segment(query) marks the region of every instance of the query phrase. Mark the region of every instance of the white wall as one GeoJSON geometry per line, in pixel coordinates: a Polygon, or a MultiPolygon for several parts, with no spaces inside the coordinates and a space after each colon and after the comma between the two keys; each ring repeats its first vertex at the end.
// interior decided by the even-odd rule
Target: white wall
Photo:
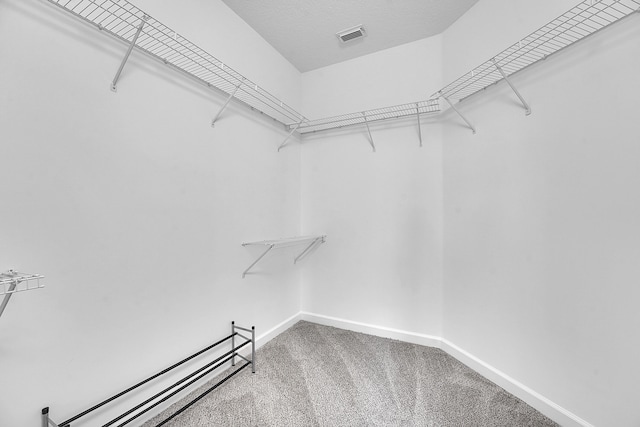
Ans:
{"type": "MultiPolygon", "coordinates": [[[[404,123],[386,123],[370,126],[378,152],[372,153],[365,127],[360,127],[306,137],[303,143],[302,160],[302,226],[306,233],[327,233],[327,242],[304,262],[302,309],[307,312],[424,334],[440,335],[442,278],[441,247],[442,208],[441,127],[429,118],[422,121],[424,146],[420,149],[417,124],[414,119],[404,123]]],[[[434,37],[303,74],[303,111],[310,117],[320,117],[422,100],[441,85],[441,39],[434,37]]]]}
{"type": "MultiPolygon", "coordinates": [[[[460,109],[479,130],[474,136],[454,114],[447,114],[444,135],[444,226],[445,338],[595,426],[640,426],[638,383],[640,379],[639,311],[640,251],[640,149],[636,128],[640,87],[637,76],[640,65],[640,16],[636,15],[512,78],[534,110],[528,118],[514,95],[504,83],[460,104],[460,109]]],[[[571,7],[575,2],[541,2],[482,0],[444,34],[446,80],[453,79],[571,7]],[[482,50],[473,63],[462,64],[461,56],[482,50]],[[497,24],[500,15],[506,25],[497,24]]]]}
{"type": "MultiPolygon", "coordinates": [[[[209,123],[225,99],[134,51],[122,74],[117,94],[108,90],[127,46],[73,19],[43,1],[0,1],[0,82],[0,159],[0,268],[45,274],[44,289],[14,295],[0,321],[0,426],[38,426],[41,407],[51,406],[52,418],[58,422],[229,333],[231,319],[242,325],[256,325],[258,336],[300,310],[299,269],[291,266],[292,254],[287,249],[265,258],[254,275],[241,280],[241,273],[253,260],[256,252],[241,246],[242,242],[298,234],[300,226],[299,146],[294,144],[277,154],[276,149],[286,135],[283,129],[241,107],[231,106],[212,130],[209,123]]],[[[140,7],[177,30],[296,107],[300,104],[300,74],[231,12],[221,1],[139,2],[140,7]]]]}

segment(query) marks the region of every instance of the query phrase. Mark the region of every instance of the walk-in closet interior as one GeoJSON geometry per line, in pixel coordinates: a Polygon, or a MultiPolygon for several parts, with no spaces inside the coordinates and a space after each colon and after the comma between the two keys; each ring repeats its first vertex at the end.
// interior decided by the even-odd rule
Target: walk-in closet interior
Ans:
{"type": "Polygon", "coordinates": [[[335,52],[333,62],[320,62],[325,52],[292,28],[273,28],[273,12],[242,14],[270,3],[233,0],[0,0],[0,427],[143,425],[371,425],[462,426],[492,425],[640,427],[640,146],[637,125],[640,108],[640,0],[475,0],[414,2],[356,1],[347,7],[361,7],[364,22],[341,23],[342,1],[326,0],[331,16],[310,15],[311,2],[274,1],[297,12],[291,17],[336,22],[334,31],[316,39],[335,52]],[[367,51],[378,39],[378,25],[368,26],[365,14],[391,7],[387,22],[409,26],[410,9],[426,5],[453,13],[453,18],[432,34],[367,51]],[[274,35],[298,40],[298,63],[266,40],[269,24],[274,35]],[[191,406],[180,409],[196,390],[209,392],[191,406]],[[207,351],[212,357],[204,369],[196,359],[207,351]]]}

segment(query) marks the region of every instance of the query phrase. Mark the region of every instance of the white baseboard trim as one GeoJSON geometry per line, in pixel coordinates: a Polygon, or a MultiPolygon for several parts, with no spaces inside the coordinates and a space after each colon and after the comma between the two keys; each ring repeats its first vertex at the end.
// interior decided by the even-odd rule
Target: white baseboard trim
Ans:
{"type": "Polygon", "coordinates": [[[307,312],[300,312],[301,319],[311,322],[320,324],[382,337],[389,338],[420,345],[435,347],[440,347],[440,338],[434,336],[406,331],[359,322],[328,316],[321,315],[307,312]]]}
{"type": "Polygon", "coordinates": [[[304,320],[310,322],[397,340],[411,343],[439,348],[496,384],[525,402],[564,427],[595,427],[586,421],[497,369],[447,340],[440,337],[401,330],[339,318],[301,311],[274,329],[286,324],[292,325],[299,320],[304,320]]]}
{"type": "Polygon", "coordinates": [[[447,353],[491,381],[522,400],[546,416],[555,421],[563,427],[594,427],[594,426],[571,412],[562,407],[535,391],[492,366],[476,357],[447,340],[442,338],[440,348],[447,353]]]}
{"type": "Polygon", "coordinates": [[[260,348],[263,345],[281,333],[287,330],[301,319],[301,313],[299,312],[292,316],[275,326],[266,332],[256,337],[256,349],[260,348]]]}

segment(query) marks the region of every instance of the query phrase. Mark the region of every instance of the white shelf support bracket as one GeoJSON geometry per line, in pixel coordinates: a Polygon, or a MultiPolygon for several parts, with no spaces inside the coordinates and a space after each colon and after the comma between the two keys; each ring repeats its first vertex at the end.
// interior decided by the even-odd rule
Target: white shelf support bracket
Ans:
{"type": "Polygon", "coordinates": [[[419,132],[419,136],[420,146],[421,148],[423,145],[422,134],[421,130],[420,119],[419,106],[416,102],[416,109],[417,123],[419,132]]]}
{"type": "Polygon", "coordinates": [[[1,304],[0,302],[0,317],[1,317],[10,299],[13,294],[18,283],[18,281],[15,281],[10,283],[7,293],[4,296],[4,297],[1,304]]]}
{"type": "Polygon", "coordinates": [[[278,152],[285,146],[290,138],[293,134],[303,122],[305,120],[303,119],[295,125],[288,135],[278,148],[278,152]]]}
{"type": "Polygon", "coordinates": [[[504,79],[508,84],[517,96],[523,105],[525,109],[525,115],[529,115],[531,114],[531,110],[529,105],[528,104],[522,96],[509,79],[505,73],[502,69],[498,64],[496,59],[492,57],[492,62],[493,62],[496,68],[500,73],[504,79]]]}
{"type": "Polygon", "coordinates": [[[113,92],[117,92],[117,83],[128,59],[147,20],[148,20],[150,16],[144,15],[139,25],[131,43],[119,67],[113,80],[111,85],[111,89],[113,92]]]}
{"type": "Polygon", "coordinates": [[[211,127],[214,127],[216,122],[231,100],[235,95],[238,90],[242,84],[241,82],[238,86],[236,86],[232,93],[229,96],[225,102],[216,115],[212,120],[211,125],[211,127]]]}
{"type": "Polygon", "coordinates": [[[477,133],[473,125],[468,121],[448,98],[441,93],[443,92],[439,92],[439,94],[449,105],[465,122],[472,131],[473,134],[477,133]]]}
{"type": "Polygon", "coordinates": [[[369,138],[369,142],[372,147],[374,153],[375,151],[376,153],[376,148],[372,136],[367,118],[365,112],[362,112],[362,113],[366,127],[368,132],[369,138]]]}
{"type": "Polygon", "coordinates": [[[294,259],[294,264],[296,264],[299,260],[304,258],[311,250],[320,244],[324,243],[324,235],[323,237],[319,237],[314,240],[294,259]]]}
{"type": "Polygon", "coordinates": [[[245,278],[246,274],[269,252],[276,246],[273,244],[271,244],[251,265],[243,272],[242,277],[243,278],[245,278]]]}

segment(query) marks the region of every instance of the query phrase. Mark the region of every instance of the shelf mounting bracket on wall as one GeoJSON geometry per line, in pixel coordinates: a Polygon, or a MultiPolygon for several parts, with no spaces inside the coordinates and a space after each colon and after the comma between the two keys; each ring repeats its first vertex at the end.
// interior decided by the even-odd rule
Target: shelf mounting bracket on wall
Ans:
{"type": "Polygon", "coordinates": [[[117,83],[128,59],[147,20],[149,19],[149,15],[144,15],[140,22],[140,23],[134,36],[124,57],[119,67],[113,80],[111,85],[111,89],[113,92],[117,92],[117,83]]]}
{"type": "Polygon", "coordinates": [[[296,263],[307,255],[316,247],[325,242],[326,235],[315,235],[313,236],[304,236],[262,241],[242,243],[242,246],[256,245],[267,246],[267,249],[243,272],[242,277],[244,278],[253,267],[268,253],[275,248],[301,244],[306,242],[310,242],[307,246],[294,260],[294,264],[296,263]]]}
{"type": "Polygon", "coordinates": [[[303,258],[314,248],[320,244],[324,243],[324,240],[326,236],[318,236],[294,259],[294,264],[296,264],[299,260],[303,258]]]}
{"type": "MultiPolygon", "coordinates": [[[[245,278],[246,274],[269,252],[275,247],[275,244],[270,244],[268,248],[247,268],[242,274],[242,278],[245,278]]],[[[252,243],[244,243],[241,245],[245,246],[250,244],[252,243]]]]}
{"type": "Polygon", "coordinates": [[[285,146],[290,138],[293,134],[303,122],[305,120],[303,119],[295,125],[291,130],[288,135],[278,148],[278,152],[285,146]]]}
{"type": "Polygon", "coordinates": [[[216,122],[223,111],[224,111],[231,100],[235,95],[238,90],[244,81],[244,77],[243,80],[239,85],[237,85],[233,91],[222,106],[214,118],[212,119],[211,126],[214,127],[216,122]]]}
{"type": "Polygon", "coordinates": [[[421,130],[420,119],[419,104],[416,103],[416,109],[417,123],[419,132],[419,136],[420,146],[421,148],[423,145],[422,134],[421,130]]]}
{"type": "Polygon", "coordinates": [[[363,118],[364,118],[364,122],[366,126],[368,132],[370,145],[372,146],[373,152],[376,152],[375,144],[374,143],[367,118],[366,113],[367,112],[362,112],[363,118]]]}
{"type": "Polygon", "coordinates": [[[503,70],[498,64],[496,59],[492,57],[492,61],[498,71],[499,71],[503,78],[508,84],[517,96],[523,105],[525,109],[525,115],[530,115],[531,111],[530,107],[519,92],[512,83],[509,79],[506,74],[503,70]]]}
{"type": "Polygon", "coordinates": [[[439,92],[439,94],[449,105],[465,122],[472,131],[473,134],[477,133],[476,132],[475,128],[455,106],[447,97],[442,94],[442,92],[439,92]]]}
{"type": "Polygon", "coordinates": [[[44,276],[36,274],[29,274],[19,273],[13,270],[10,270],[4,273],[0,273],[0,296],[5,295],[0,305],[0,315],[1,317],[11,297],[14,293],[37,289],[44,287],[44,286],[40,284],[40,279],[44,278],[44,276]]]}

